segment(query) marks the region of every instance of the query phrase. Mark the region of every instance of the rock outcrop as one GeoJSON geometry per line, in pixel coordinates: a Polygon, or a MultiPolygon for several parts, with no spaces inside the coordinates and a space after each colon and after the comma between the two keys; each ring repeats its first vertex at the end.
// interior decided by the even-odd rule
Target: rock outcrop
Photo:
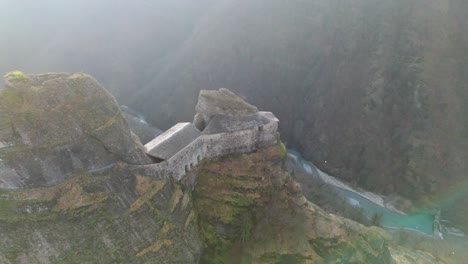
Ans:
{"type": "MultiPolygon", "coordinates": [[[[281,144],[256,149],[254,153],[225,155],[222,159],[202,162],[179,181],[167,174],[155,171],[153,165],[143,165],[147,160],[112,97],[89,76],[81,74],[26,75],[16,73],[6,76],[8,88],[0,94],[2,113],[1,146],[3,164],[1,178],[3,184],[12,179],[25,179],[12,187],[45,187],[19,190],[0,190],[0,262],[10,264],[45,263],[291,263],[393,263],[388,246],[389,238],[381,228],[369,228],[347,219],[327,213],[306,199],[299,185],[284,168],[285,146],[281,144]],[[115,166],[102,170],[86,171],[89,164],[100,166],[112,161],[115,166]],[[80,164],[82,171],[68,174],[61,178],[51,172],[70,172],[77,169],[73,164],[80,164]],[[40,165],[44,166],[33,176],[34,168],[40,165]],[[5,178],[7,170],[16,177],[5,178]]],[[[197,109],[206,119],[219,114],[235,117],[242,117],[262,113],[225,90],[221,90],[222,95],[212,100],[208,92],[203,92],[206,100],[197,109]],[[221,100],[229,100],[224,108],[221,100]]]]}
{"type": "Polygon", "coordinates": [[[365,227],[355,222],[327,213],[307,200],[304,196],[300,187],[281,166],[282,157],[285,153],[280,145],[246,155],[232,156],[222,160],[202,164],[197,170],[198,178],[194,196],[194,204],[198,213],[200,230],[207,246],[201,259],[201,263],[393,263],[388,247],[388,237],[382,229],[365,227]]]}
{"type": "Polygon", "coordinates": [[[206,126],[214,116],[220,114],[228,116],[244,116],[251,115],[258,112],[257,107],[251,105],[235,94],[225,88],[222,88],[218,90],[201,90],[198,98],[198,102],[195,108],[197,113],[194,118],[194,125],[202,132],[206,126]]]}
{"type": "Polygon", "coordinates": [[[70,177],[71,172],[95,170],[121,161],[133,164],[145,164],[150,161],[146,156],[139,140],[131,131],[115,99],[93,78],[88,75],[80,73],[53,73],[33,75],[28,75],[15,71],[4,76],[5,82],[5,89],[0,92],[0,188],[8,189],[51,186],[59,183],[70,177]]]}
{"type": "Polygon", "coordinates": [[[92,174],[75,174],[74,177],[57,186],[47,188],[10,191],[2,191],[0,197],[0,264],[17,264],[90,263],[109,264],[120,263],[197,263],[202,246],[190,192],[180,184],[169,179],[154,177],[133,166],[119,164],[110,169],[92,174]]]}

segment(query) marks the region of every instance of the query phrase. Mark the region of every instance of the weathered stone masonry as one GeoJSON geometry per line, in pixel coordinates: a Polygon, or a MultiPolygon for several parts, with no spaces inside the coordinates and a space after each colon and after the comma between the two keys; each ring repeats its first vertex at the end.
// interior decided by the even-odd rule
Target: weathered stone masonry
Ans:
{"type": "Polygon", "coordinates": [[[165,142],[175,139],[182,138],[187,141],[188,135],[193,136],[195,127],[192,123],[179,123],[149,143],[145,145],[146,150],[148,155],[154,158],[158,163],[145,166],[153,175],[159,178],[163,178],[169,175],[179,181],[184,175],[205,158],[209,159],[235,153],[246,153],[251,152],[259,148],[267,147],[278,143],[278,132],[277,132],[279,120],[270,112],[258,112],[251,115],[238,117],[228,116],[220,114],[215,116],[210,122],[199,136],[186,145],[178,148],[176,153],[167,158],[166,152],[174,152],[173,149],[168,150],[167,146],[161,147],[165,142]],[[162,149],[158,152],[158,148],[162,149]]]}

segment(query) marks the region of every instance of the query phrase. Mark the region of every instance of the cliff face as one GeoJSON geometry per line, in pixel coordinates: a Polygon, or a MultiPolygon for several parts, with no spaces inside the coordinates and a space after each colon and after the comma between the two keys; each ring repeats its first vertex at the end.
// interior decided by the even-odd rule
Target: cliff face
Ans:
{"type": "Polygon", "coordinates": [[[218,114],[230,116],[244,116],[253,114],[259,112],[256,107],[249,104],[233,93],[224,87],[218,90],[202,90],[199,95],[197,104],[195,108],[196,112],[197,112],[194,118],[194,125],[201,131],[203,131],[212,118],[218,114]]]}
{"type": "Polygon", "coordinates": [[[55,185],[69,178],[71,172],[97,169],[121,161],[133,164],[145,164],[149,161],[144,152],[138,138],[132,134],[125,119],[114,98],[90,76],[83,74],[56,73],[33,75],[25,75],[20,72],[13,72],[5,75],[5,89],[0,92],[0,188],[11,189],[29,187],[41,187],[55,185]]]}
{"type": "Polygon", "coordinates": [[[351,2],[336,0],[291,1],[271,0],[200,0],[196,2],[185,0],[175,2],[159,1],[137,5],[123,2],[112,6],[112,12],[101,12],[102,8],[109,9],[109,1],[95,1],[88,0],[68,4],[46,1],[26,6],[17,1],[1,2],[12,16],[4,19],[0,25],[9,41],[1,41],[2,67],[22,67],[25,63],[31,71],[62,69],[91,71],[124,102],[128,103],[138,87],[145,87],[135,98],[133,107],[139,109],[161,128],[166,128],[178,121],[191,120],[198,90],[228,87],[261,108],[272,110],[283,122],[283,138],[328,172],[378,191],[398,192],[407,196],[419,196],[436,192],[466,176],[467,144],[467,50],[467,1],[461,0],[377,0],[359,0],[351,2]],[[104,44],[110,38],[116,44],[111,47],[104,44]],[[84,14],[95,19],[75,19],[84,14]],[[36,8],[51,7],[39,14],[36,8]],[[129,15],[140,19],[128,22],[129,15]],[[70,17],[62,24],[55,20],[70,17]],[[70,30],[62,31],[63,25],[70,30]]]}
{"type": "MultiPolygon", "coordinates": [[[[122,145],[127,137],[133,138],[121,112],[112,99],[90,76],[78,74],[23,75],[17,71],[6,76],[7,89],[1,93],[3,120],[11,123],[2,129],[2,145],[5,156],[13,155],[18,145],[34,154],[41,155],[37,160],[48,156],[56,138],[60,143],[88,145],[88,141],[98,138],[96,146],[89,150],[90,159],[101,160],[99,148],[104,148],[107,155],[115,155],[114,166],[98,170],[73,172],[56,182],[48,182],[54,186],[28,185],[20,190],[0,189],[0,262],[8,264],[49,263],[314,263],[392,263],[392,259],[433,258],[427,254],[415,254],[411,251],[389,250],[390,237],[380,228],[362,226],[355,222],[327,213],[306,199],[300,187],[285,169],[286,149],[282,143],[252,153],[225,156],[217,160],[204,160],[180,181],[176,181],[169,175],[162,175],[150,165],[140,165],[146,162],[137,141],[129,141],[133,145],[122,145]],[[21,122],[11,117],[23,118],[27,113],[37,118],[21,122]],[[58,131],[57,126],[63,126],[63,131],[58,131]],[[77,136],[74,131],[83,131],[77,136]],[[106,128],[113,128],[112,134],[106,128]],[[68,137],[76,140],[65,141],[68,137]]],[[[249,114],[258,110],[225,90],[203,93],[197,112],[209,119],[213,111],[233,115],[249,114]],[[218,102],[228,100],[226,105],[218,102]]],[[[63,163],[47,163],[47,170],[54,171],[63,163]]],[[[81,152],[71,148],[73,155],[80,158],[81,152]]],[[[29,161],[17,160],[18,166],[25,166],[29,161]]]]}
{"type": "Polygon", "coordinates": [[[204,20],[176,56],[135,99],[135,106],[152,116],[151,121],[163,128],[178,120],[189,120],[196,102],[195,97],[199,90],[228,86],[258,107],[272,110],[282,121],[282,135],[289,145],[297,148],[322,169],[373,190],[390,193],[397,192],[409,197],[418,197],[438,192],[466,177],[468,153],[468,144],[466,115],[468,111],[467,66],[467,2],[459,0],[430,1],[420,0],[373,1],[365,0],[346,2],[336,0],[298,1],[241,0],[224,2],[204,20]]]}
{"type": "Polygon", "coordinates": [[[13,264],[42,263],[289,263],[391,263],[391,257],[387,246],[388,238],[383,231],[376,228],[367,228],[352,221],[328,214],[305,199],[299,187],[281,167],[284,151],[280,145],[256,153],[230,156],[218,161],[203,162],[184,182],[175,182],[168,178],[158,178],[152,175],[149,166],[130,166],[120,163],[112,168],[95,173],[77,174],[62,184],[49,188],[9,191],[2,191],[0,197],[0,262],[13,264]],[[194,191],[189,186],[193,175],[198,181],[194,191]]]}
{"type": "Polygon", "coordinates": [[[16,191],[0,191],[0,263],[10,264],[51,263],[196,263],[200,255],[202,246],[190,192],[181,185],[169,179],[159,179],[145,174],[144,169],[130,168],[126,165],[118,164],[111,169],[91,174],[77,174],[62,184],[54,187],[16,191]]]}
{"type": "Polygon", "coordinates": [[[198,183],[194,191],[194,205],[198,213],[200,230],[206,246],[201,259],[201,263],[393,263],[387,245],[387,236],[379,228],[368,228],[349,220],[333,215],[328,214],[305,198],[299,186],[282,167],[283,157],[285,151],[280,145],[258,151],[257,153],[229,156],[218,161],[203,162],[195,172],[198,176],[198,183]]]}

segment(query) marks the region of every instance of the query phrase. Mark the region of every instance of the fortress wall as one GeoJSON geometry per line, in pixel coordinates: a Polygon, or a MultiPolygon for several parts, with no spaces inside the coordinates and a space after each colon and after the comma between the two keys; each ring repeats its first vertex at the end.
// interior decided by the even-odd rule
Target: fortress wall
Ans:
{"type": "Polygon", "coordinates": [[[147,170],[147,174],[157,178],[166,178],[170,176],[179,181],[188,171],[193,169],[199,162],[205,158],[213,158],[235,153],[246,153],[254,151],[258,148],[262,148],[277,144],[277,134],[278,122],[273,122],[260,128],[225,133],[202,135],[168,160],[163,162],[144,166],[147,170]]]}
{"type": "Polygon", "coordinates": [[[225,133],[206,135],[202,135],[205,139],[206,145],[207,143],[206,157],[210,158],[222,156],[233,153],[243,153],[250,152],[256,149],[256,145],[258,137],[257,129],[253,129],[251,130],[247,130],[225,133]]]}
{"type": "Polygon", "coordinates": [[[189,171],[201,161],[204,157],[203,147],[204,145],[204,141],[203,137],[199,137],[194,141],[176,154],[172,158],[168,160],[168,173],[173,177],[178,180],[179,180],[189,171]]]}
{"type": "Polygon", "coordinates": [[[207,148],[205,156],[209,158],[217,157],[234,153],[245,153],[253,151],[261,147],[267,147],[277,143],[277,131],[278,125],[275,121],[266,125],[260,130],[257,128],[233,132],[207,135],[201,135],[204,137],[207,148]]]}
{"type": "Polygon", "coordinates": [[[277,134],[278,124],[277,122],[273,122],[266,125],[264,125],[263,130],[259,139],[259,147],[267,147],[278,143],[277,140],[277,134]]]}

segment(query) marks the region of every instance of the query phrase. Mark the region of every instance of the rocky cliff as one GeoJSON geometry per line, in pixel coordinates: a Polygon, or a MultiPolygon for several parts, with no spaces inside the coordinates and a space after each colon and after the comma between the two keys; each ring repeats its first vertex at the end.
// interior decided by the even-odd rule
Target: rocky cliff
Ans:
{"type": "Polygon", "coordinates": [[[133,164],[145,164],[149,161],[144,152],[138,138],[132,134],[124,117],[114,98],[93,78],[85,74],[54,73],[33,75],[26,75],[17,71],[5,75],[5,89],[0,92],[0,188],[12,189],[30,187],[42,187],[56,185],[71,177],[71,172],[82,171],[87,171],[111,165],[116,162],[121,161],[133,164]]]}
{"type": "Polygon", "coordinates": [[[113,168],[95,173],[76,174],[61,185],[47,188],[16,191],[2,191],[0,198],[0,263],[211,263],[343,263],[391,263],[391,256],[387,247],[389,237],[377,228],[367,228],[352,221],[328,214],[305,199],[298,185],[281,167],[283,151],[279,145],[256,153],[230,157],[218,161],[204,162],[191,176],[196,178],[198,182],[193,192],[188,178],[180,183],[167,178],[158,178],[152,175],[149,166],[130,166],[120,163],[113,168]]]}
{"type": "Polygon", "coordinates": [[[74,174],[72,178],[54,187],[16,191],[0,191],[0,263],[8,264],[93,263],[196,263],[200,255],[202,246],[190,192],[181,185],[167,178],[162,179],[143,174],[144,170],[130,168],[124,164],[119,164],[110,169],[91,174],[74,174]]]}
{"type": "MultiPolygon", "coordinates": [[[[109,95],[89,76],[78,74],[25,75],[15,72],[6,75],[7,89],[1,93],[2,117],[11,124],[2,128],[3,150],[6,157],[23,152],[39,155],[32,160],[40,160],[50,155],[49,151],[55,147],[60,149],[63,145],[53,143],[57,138],[59,143],[76,144],[86,147],[92,143],[95,147],[88,150],[88,159],[102,160],[111,156],[114,165],[96,170],[83,170],[68,174],[58,181],[20,186],[21,190],[0,189],[0,262],[9,264],[44,263],[376,263],[393,263],[389,245],[389,236],[381,229],[374,227],[369,228],[347,219],[327,213],[306,199],[301,189],[284,167],[286,148],[280,144],[248,154],[226,156],[216,160],[206,160],[179,182],[153,171],[151,165],[140,165],[146,162],[120,111],[109,95]],[[35,118],[22,117],[31,113],[35,118]],[[28,120],[19,123],[18,118],[28,120]]],[[[243,102],[241,109],[238,102],[227,112],[237,109],[236,113],[257,110],[243,102]]],[[[57,161],[46,164],[49,171],[59,170],[63,164],[57,161]]],[[[222,90],[215,101],[233,99],[231,95],[222,90]]],[[[83,153],[72,147],[70,151],[78,161],[83,153]]],[[[217,108],[209,100],[198,110],[217,108]]],[[[17,166],[25,166],[30,160],[14,160],[17,166]]]]}
{"type": "Polygon", "coordinates": [[[196,112],[193,123],[200,131],[204,130],[206,126],[214,116],[220,114],[230,116],[244,116],[253,114],[259,112],[256,107],[249,104],[227,89],[222,88],[218,90],[202,90],[199,95],[197,104],[195,108],[196,112]]]}
{"type": "Polygon", "coordinates": [[[161,128],[167,128],[176,122],[191,120],[198,90],[229,87],[259,107],[271,110],[283,121],[283,139],[303,153],[326,171],[381,192],[398,192],[407,196],[422,196],[440,191],[451,184],[456,185],[461,178],[466,178],[467,141],[467,56],[468,6],[465,0],[359,0],[350,2],[338,0],[289,1],[273,0],[200,0],[196,2],[185,0],[175,2],[157,1],[137,5],[124,2],[112,6],[109,1],[82,1],[69,4],[46,1],[29,5],[12,0],[0,3],[11,15],[0,22],[6,40],[0,42],[1,67],[25,67],[32,71],[47,71],[60,69],[92,71],[126,105],[139,87],[143,88],[132,104],[161,128]],[[113,40],[114,46],[104,45],[109,39],[113,40]],[[128,16],[139,18],[129,22],[128,16]],[[39,15],[37,8],[45,9],[39,15]]]}
{"type": "Polygon", "coordinates": [[[204,162],[197,170],[198,183],[194,191],[194,204],[198,214],[199,224],[206,247],[201,259],[201,263],[393,263],[387,246],[389,237],[379,228],[367,228],[355,222],[327,213],[307,200],[303,195],[300,187],[282,167],[285,152],[282,146],[275,146],[251,154],[233,155],[217,161],[204,162]]]}

